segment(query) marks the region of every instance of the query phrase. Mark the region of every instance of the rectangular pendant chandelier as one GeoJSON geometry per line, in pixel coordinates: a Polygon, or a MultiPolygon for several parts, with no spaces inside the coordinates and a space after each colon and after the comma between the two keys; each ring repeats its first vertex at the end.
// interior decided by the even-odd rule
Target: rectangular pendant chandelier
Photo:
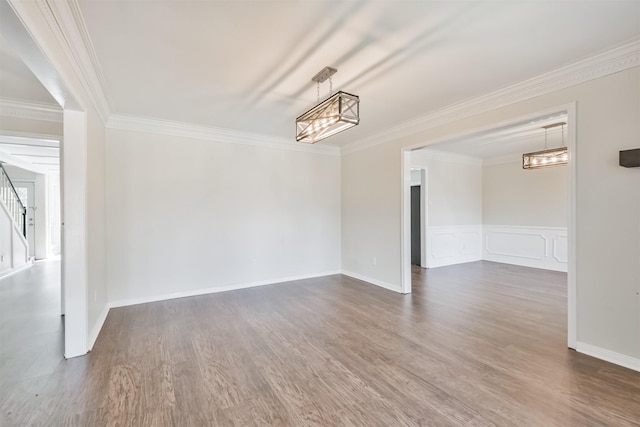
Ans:
{"type": "Polygon", "coordinates": [[[566,165],[568,161],[568,150],[566,146],[557,148],[522,154],[523,161],[522,165],[523,169],[534,169],[562,165],[566,165]]]}
{"type": "Polygon", "coordinates": [[[568,149],[564,144],[564,130],[565,122],[559,122],[541,127],[544,129],[544,135],[545,149],[540,151],[525,153],[522,156],[522,169],[535,169],[548,167],[552,166],[567,165],[568,161],[568,149]],[[562,126],[562,146],[557,148],[547,149],[547,130],[562,126]]]}
{"type": "Polygon", "coordinates": [[[359,97],[342,91],[339,91],[301,115],[296,120],[296,141],[310,143],[312,144],[350,128],[359,124],[359,97]]]}

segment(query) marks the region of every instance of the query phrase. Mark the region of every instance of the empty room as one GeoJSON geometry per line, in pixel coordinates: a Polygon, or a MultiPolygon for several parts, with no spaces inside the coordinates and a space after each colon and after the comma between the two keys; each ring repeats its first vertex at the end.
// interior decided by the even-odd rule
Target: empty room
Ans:
{"type": "Polygon", "coordinates": [[[146,426],[351,425],[355,426],[486,425],[640,425],[640,2],[636,1],[179,1],[0,0],[0,163],[6,173],[0,176],[0,426],[146,426]]]}

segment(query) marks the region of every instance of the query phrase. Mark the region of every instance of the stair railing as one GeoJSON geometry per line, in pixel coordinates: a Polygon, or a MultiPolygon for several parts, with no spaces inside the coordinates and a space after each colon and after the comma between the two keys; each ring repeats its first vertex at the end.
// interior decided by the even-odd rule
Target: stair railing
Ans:
{"type": "Polygon", "coordinates": [[[13,184],[2,164],[0,162],[0,198],[8,210],[10,215],[15,223],[21,231],[24,237],[26,238],[26,209],[21,201],[13,184]]]}

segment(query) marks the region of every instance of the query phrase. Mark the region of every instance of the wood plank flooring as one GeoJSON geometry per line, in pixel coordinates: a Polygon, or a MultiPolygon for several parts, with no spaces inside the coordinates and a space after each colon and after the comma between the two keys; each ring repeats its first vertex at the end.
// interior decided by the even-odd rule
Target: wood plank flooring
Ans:
{"type": "Polygon", "coordinates": [[[566,349],[566,274],[486,262],[477,262],[428,270],[413,268],[413,294],[404,296],[340,275],[115,309],[110,314],[93,350],[88,356],[61,362],[51,374],[25,378],[0,389],[0,426],[95,426],[239,426],[262,425],[303,426],[453,426],[466,425],[543,426],[640,425],[640,374],[566,349]]]}

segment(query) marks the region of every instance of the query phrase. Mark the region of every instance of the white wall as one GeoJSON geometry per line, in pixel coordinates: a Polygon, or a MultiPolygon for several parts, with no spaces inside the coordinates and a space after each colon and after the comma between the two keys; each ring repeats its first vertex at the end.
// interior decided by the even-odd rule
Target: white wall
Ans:
{"type": "Polygon", "coordinates": [[[61,136],[62,134],[62,123],[28,118],[23,118],[4,116],[0,116],[0,131],[4,131],[21,133],[50,135],[61,136]]]}
{"type": "Polygon", "coordinates": [[[110,300],[116,305],[285,280],[291,278],[334,273],[340,271],[340,158],[336,155],[320,154],[139,132],[107,129],[107,274],[110,300]]]}
{"type": "Polygon", "coordinates": [[[28,247],[27,243],[22,234],[22,232],[15,227],[11,227],[12,229],[12,267],[17,268],[27,264],[28,254],[28,247]]]}
{"type": "Polygon", "coordinates": [[[551,227],[567,227],[568,207],[567,167],[563,166],[526,170],[522,169],[521,161],[493,164],[487,164],[483,165],[482,182],[483,191],[482,200],[482,214],[484,224],[491,225],[551,227]]]}
{"type": "Polygon", "coordinates": [[[520,159],[515,161],[485,164],[483,168],[483,259],[493,261],[566,272],[568,268],[568,233],[567,229],[568,207],[568,168],[564,166],[523,170],[520,159]]]}
{"type": "Polygon", "coordinates": [[[428,220],[429,226],[436,227],[466,225],[477,225],[482,224],[482,195],[483,191],[482,182],[482,165],[481,161],[469,158],[463,158],[459,156],[444,156],[440,154],[431,154],[426,150],[411,152],[411,166],[427,169],[428,179],[428,220]]]}
{"type": "Polygon", "coordinates": [[[10,274],[13,269],[20,267],[26,264],[28,259],[28,248],[26,240],[19,229],[15,226],[11,215],[2,202],[0,202],[0,275],[5,274],[10,274]]]}
{"type": "Polygon", "coordinates": [[[640,174],[638,170],[619,167],[617,163],[618,150],[637,148],[640,142],[640,95],[640,69],[636,67],[584,83],[478,114],[411,135],[347,154],[342,158],[343,228],[343,268],[399,288],[402,276],[401,249],[401,191],[402,187],[401,148],[421,143],[429,144],[443,138],[477,130],[502,121],[511,120],[573,102],[577,103],[577,146],[575,155],[577,172],[577,254],[577,269],[578,349],[596,348],[634,359],[640,368],[640,295],[640,174]],[[377,266],[370,266],[371,253],[378,256],[377,266]],[[363,212],[373,212],[365,221],[359,220],[363,212]]]}
{"type": "Polygon", "coordinates": [[[106,260],[106,204],[105,147],[106,139],[105,128],[96,114],[89,114],[87,118],[87,168],[86,172],[87,186],[86,190],[87,262],[87,276],[88,290],[87,294],[88,306],[88,316],[90,328],[89,335],[90,345],[95,339],[106,315],[108,302],[106,260]]]}
{"type": "Polygon", "coordinates": [[[482,234],[482,199],[483,195],[482,178],[483,170],[481,160],[468,157],[433,151],[427,149],[411,152],[411,166],[426,170],[428,187],[426,209],[427,227],[423,231],[423,237],[425,253],[425,267],[430,268],[480,260],[482,256],[481,246],[482,234]]]}
{"type": "Polygon", "coordinates": [[[13,254],[12,236],[13,228],[11,217],[4,207],[2,203],[0,203],[0,273],[2,273],[12,269],[13,264],[12,260],[13,254]]]}
{"type": "Polygon", "coordinates": [[[47,193],[47,201],[49,208],[47,221],[48,227],[48,242],[47,253],[53,256],[61,254],[61,222],[60,199],[60,175],[56,173],[56,174],[47,175],[46,179],[47,193]]]}

